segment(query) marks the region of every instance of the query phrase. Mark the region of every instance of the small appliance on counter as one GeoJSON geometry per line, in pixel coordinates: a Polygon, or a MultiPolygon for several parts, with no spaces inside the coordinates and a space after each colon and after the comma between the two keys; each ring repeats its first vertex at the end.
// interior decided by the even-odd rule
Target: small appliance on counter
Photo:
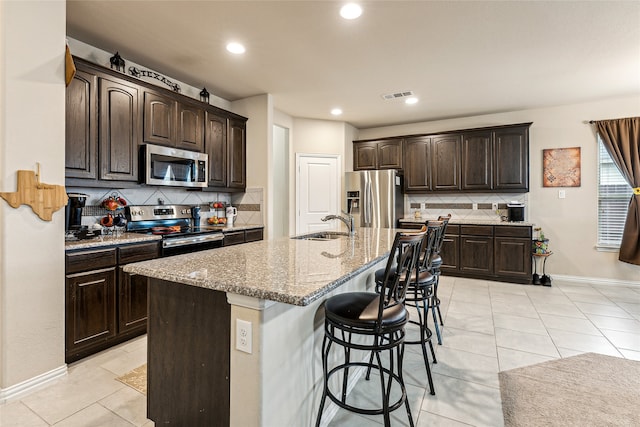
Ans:
{"type": "Polygon", "coordinates": [[[81,224],[82,214],[82,209],[84,208],[88,195],[80,193],[67,193],[68,198],[68,202],[65,208],[65,241],[73,241],[90,239],[101,235],[101,230],[89,229],[88,227],[81,224]]]}
{"type": "Polygon", "coordinates": [[[226,218],[227,222],[226,222],[228,227],[233,227],[234,220],[237,215],[237,208],[235,207],[230,206],[226,208],[226,218]]]}
{"type": "Polygon", "coordinates": [[[88,195],[80,193],[67,193],[68,198],[68,202],[66,206],[65,213],[66,220],[65,225],[65,231],[81,229],[82,208],[84,208],[88,195]]]}
{"type": "Polygon", "coordinates": [[[513,201],[507,204],[508,216],[507,218],[509,222],[520,222],[524,221],[524,212],[525,204],[515,201],[513,201]]]}

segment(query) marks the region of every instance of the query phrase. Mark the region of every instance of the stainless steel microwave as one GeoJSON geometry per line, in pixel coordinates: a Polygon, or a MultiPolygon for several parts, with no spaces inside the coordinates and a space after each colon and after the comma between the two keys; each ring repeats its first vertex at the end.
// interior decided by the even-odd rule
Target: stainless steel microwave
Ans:
{"type": "Polygon", "coordinates": [[[142,153],[143,165],[142,170],[144,175],[141,181],[149,185],[153,185],[187,187],[207,187],[208,165],[208,154],[149,144],[142,145],[142,153]]]}

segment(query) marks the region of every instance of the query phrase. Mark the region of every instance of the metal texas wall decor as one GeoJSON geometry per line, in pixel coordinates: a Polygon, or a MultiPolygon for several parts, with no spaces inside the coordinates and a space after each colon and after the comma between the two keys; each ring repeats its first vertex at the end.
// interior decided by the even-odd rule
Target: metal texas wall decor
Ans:
{"type": "Polygon", "coordinates": [[[129,74],[137,78],[146,77],[155,79],[165,84],[175,92],[180,93],[181,91],[179,84],[173,82],[164,76],[154,71],[141,69],[131,66],[128,68],[129,74]]]}

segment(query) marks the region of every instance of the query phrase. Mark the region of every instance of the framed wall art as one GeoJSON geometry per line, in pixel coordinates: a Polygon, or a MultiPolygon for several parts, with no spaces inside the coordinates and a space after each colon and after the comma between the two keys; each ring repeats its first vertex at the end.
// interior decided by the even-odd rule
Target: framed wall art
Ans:
{"type": "Polygon", "coordinates": [[[573,148],[543,149],[543,187],[581,187],[581,147],[571,147],[573,148]]]}

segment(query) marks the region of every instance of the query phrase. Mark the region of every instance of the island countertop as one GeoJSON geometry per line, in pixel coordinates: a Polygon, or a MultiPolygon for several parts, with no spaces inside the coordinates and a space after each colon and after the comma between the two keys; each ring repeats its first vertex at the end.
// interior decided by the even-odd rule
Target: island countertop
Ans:
{"type": "Polygon", "coordinates": [[[397,229],[358,228],[355,235],[320,241],[284,237],[163,258],[126,265],[123,271],[163,280],[300,306],[306,306],[388,256],[397,229]]]}

